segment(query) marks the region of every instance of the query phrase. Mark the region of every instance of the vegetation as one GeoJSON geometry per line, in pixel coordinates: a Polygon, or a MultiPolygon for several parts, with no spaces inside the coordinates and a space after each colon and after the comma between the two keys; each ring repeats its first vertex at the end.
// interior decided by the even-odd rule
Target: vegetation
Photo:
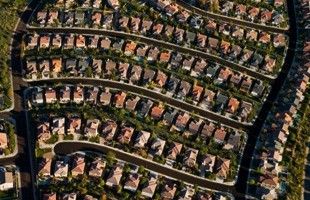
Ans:
{"type": "Polygon", "coordinates": [[[10,54],[9,50],[10,46],[10,41],[12,37],[12,33],[15,26],[17,22],[19,15],[21,12],[27,1],[25,0],[0,0],[0,47],[1,45],[0,54],[0,95],[3,96],[3,102],[0,106],[0,110],[2,110],[10,107],[12,103],[13,92],[11,88],[11,81],[9,76],[10,72],[9,68],[10,64],[9,56],[10,54]]]}
{"type": "Polygon", "coordinates": [[[288,185],[287,193],[285,199],[301,199],[302,194],[303,190],[303,182],[305,170],[303,166],[304,166],[307,155],[306,150],[309,142],[310,122],[310,107],[309,103],[310,97],[310,90],[308,90],[301,108],[298,114],[301,116],[301,121],[298,128],[293,128],[289,130],[290,134],[286,144],[286,146],[282,163],[287,168],[288,174],[286,181],[288,185]]]}

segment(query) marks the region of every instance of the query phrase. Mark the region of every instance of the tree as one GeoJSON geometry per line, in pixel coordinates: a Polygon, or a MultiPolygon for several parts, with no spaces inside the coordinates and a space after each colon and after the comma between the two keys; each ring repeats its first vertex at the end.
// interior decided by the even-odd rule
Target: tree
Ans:
{"type": "Polygon", "coordinates": [[[107,161],[108,165],[112,165],[114,163],[116,156],[114,152],[110,151],[109,151],[106,156],[107,161]]]}

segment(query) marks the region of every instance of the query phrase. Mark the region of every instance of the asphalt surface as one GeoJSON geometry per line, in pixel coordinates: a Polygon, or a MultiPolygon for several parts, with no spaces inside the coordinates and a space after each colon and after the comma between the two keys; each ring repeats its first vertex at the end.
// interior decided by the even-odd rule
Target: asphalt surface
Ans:
{"type": "Polygon", "coordinates": [[[223,15],[210,12],[191,5],[185,1],[183,0],[176,0],[177,4],[182,7],[193,12],[203,16],[208,17],[212,19],[220,20],[227,23],[234,24],[240,26],[240,25],[243,26],[250,28],[254,28],[255,29],[260,30],[277,33],[287,33],[288,31],[288,29],[279,28],[274,26],[268,26],[261,24],[255,23],[248,21],[244,20],[240,20],[240,19],[223,15]]]}
{"type": "Polygon", "coordinates": [[[80,78],[58,78],[50,80],[49,79],[45,80],[41,80],[30,82],[28,84],[35,86],[45,85],[56,83],[80,84],[91,85],[101,85],[105,87],[109,87],[122,90],[140,94],[144,96],[152,97],[152,98],[166,103],[175,107],[180,108],[189,112],[193,112],[197,114],[207,118],[214,121],[219,122],[231,127],[238,129],[248,130],[250,126],[246,124],[224,117],[226,116],[219,115],[213,112],[211,112],[196,106],[173,98],[171,98],[162,94],[145,88],[119,82],[107,80],[80,78]]]}
{"type": "Polygon", "coordinates": [[[266,81],[270,82],[274,80],[274,78],[270,76],[257,72],[234,62],[229,61],[217,56],[197,50],[184,47],[171,43],[140,35],[133,34],[120,31],[107,30],[103,29],[84,28],[72,27],[37,27],[29,26],[28,29],[30,31],[34,31],[38,33],[61,33],[84,34],[90,34],[103,35],[113,37],[123,38],[142,42],[143,43],[155,45],[155,46],[173,50],[183,53],[213,61],[223,65],[228,66],[234,70],[241,72],[253,77],[266,81]]]}

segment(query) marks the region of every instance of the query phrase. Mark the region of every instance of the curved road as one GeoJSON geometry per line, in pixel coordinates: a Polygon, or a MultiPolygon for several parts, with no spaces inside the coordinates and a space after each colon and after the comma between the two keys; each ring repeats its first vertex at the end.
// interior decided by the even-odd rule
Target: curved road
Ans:
{"type": "Polygon", "coordinates": [[[184,8],[194,13],[196,13],[202,16],[208,17],[213,19],[220,20],[227,23],[231,23],[239,26],[241,25],[246,27],[255,29],[260,30],[277,33],[286,33],[290,30],[273,26],[270,26],[256,23],[227,16],[207,11],[191,5],[183,0],[176,0],[176,2],[179,6],[184,8]]]}
{"type": "Polygon", "coordinates": [[[74,27],[60,27],[62,28],[56,27],[38,27],[28,26],[28,30],[32,31],[36,31],[38,33],[65,33],[86,34],[90,34],[103,35],[113,37],[117,37],[129,39],[139,41],[147,44],[151,44],[159,47],[163,47],[167,49],[171,49],[181,53],[188,54],[216,62],[225,66],[227,66],[237,71],[242,72],[258,79],[266,81],[274,81],[274,76],[265,75],[255,71],[236,63],[226,60],[218,56],[207,53],[197,50],[179,46],[175,44],[152,38],[147,37],[140,35],[133,34],[120,31],[107,30],[103,29],[84,28],[74,27]]]}
{"type": "Polygon", "coordinates": [[[133,154],[127,153],[123,151],[107,146],[93,143],[78,141],[64,141],[56,144],[54,148],[54,154],[70,154],[77,151],[93,151],[102,153],[113,152],[115,153],[116,157],[127,162],[134,163],[139,166],[141,165],[153,171],[163,174],[167,174],[171,177],[191,184],[195,184],[202,187],[206,187],[210,189],[225,192],[231,193],[238,199],[243,198],[246,196],[236,192],[233,185],[232,186],[219,183],[185,173],[183,171],[174,169],[170,167],[142,158],[133,154]],[[67,147],[70,146],[70,148],[67,147]]]}
{"type": "Polygon", "coordinates": [[[243,123],[227,118],[224,116],[203,109],[197,106],[169,97],[158,92],[155,92],[146,88],[141,87],[125,83],[115,81],[107,80],[101,79],[103,80],[88,78],[54,78],[52,79],[40,80],[29,82],[29,84],[35,86],[47,84],[60,83],[82,84],[91,85],[104,85],[105,87],[109,87],[114,88],[139,94],[164,102],[175,107],[180,108],[189,112],[194,112],[202,116],[212,120],[218,122],[225,124],[228,126],[238,129],[242,129],[247,130],[249,129],[251,125],[243,123]]]}

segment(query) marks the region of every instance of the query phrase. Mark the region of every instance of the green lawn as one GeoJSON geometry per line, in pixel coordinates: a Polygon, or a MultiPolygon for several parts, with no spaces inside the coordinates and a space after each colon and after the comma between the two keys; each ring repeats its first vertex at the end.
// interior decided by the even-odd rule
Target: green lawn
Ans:
{"type": "Polygon", "coordinates": [[[13,30],[18,19],[19,15],[26,4],[27,0],[0,0],[0,47],[1,45],[0,52],[0,91],[4,96],[4,106],[0,107],[0,111],[11,106],[11,98],[13,94],[11,89],[11,85],[10,76],[8,76],[9,70],[9,54],[10,56],[9,48],[13,30]]]}

